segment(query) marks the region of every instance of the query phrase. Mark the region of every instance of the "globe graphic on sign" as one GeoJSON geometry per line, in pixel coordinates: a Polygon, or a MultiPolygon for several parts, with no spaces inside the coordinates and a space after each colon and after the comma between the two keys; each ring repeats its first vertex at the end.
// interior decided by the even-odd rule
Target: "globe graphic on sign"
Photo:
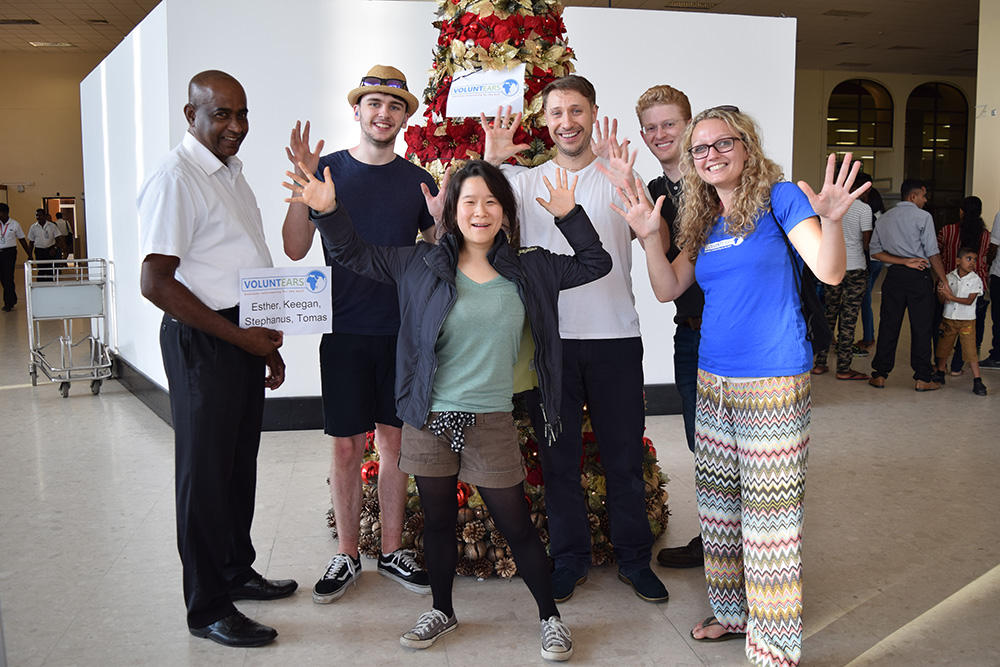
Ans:
{"type": "Polygon", "coordinates": [[[518,82],[513,79],[509,79],[503,82],[503,91],[506,96],[510,96],[517,92],[518,88],[518,82]]]}
{"type": "Polygon", "coordinates": [[[323,273],[319,270],[310,272],[306,276],[307,289],[312,293],[316,293],[324,291],[327,285],[327,280],[323,273]]]}

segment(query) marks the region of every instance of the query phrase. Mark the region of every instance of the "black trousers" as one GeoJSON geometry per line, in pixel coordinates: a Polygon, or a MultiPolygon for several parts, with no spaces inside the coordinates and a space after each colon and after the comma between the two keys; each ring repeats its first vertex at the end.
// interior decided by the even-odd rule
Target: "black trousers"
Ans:
{"type": "MultiPolygon", "coordinates": [[[[168,381],[175,436],[176,514],[178,547],[183,567],[183,582],[189,628],[204,627],[236,611],[228,592],[252,577],[255,554],[250,534],[255,502],[256,472],[264,398],[264,359],[164,315],[160,334],[161,350],[168,381]]],[[[219,312],[235,323],[239,308],[219,312]]]]}
{"type": "Polygon", "coordinates": [[[886,274],[882,287],[880,318],[875,356],[872,361],[873,377],[887,377],[894,367],[897,346],[904,313],[908,311],[911,337],[910,362],[915,380],[929,381],[933,372],[932,338],[934,322],[934,307],[936,300],[933,280],[929,270],[918,270],[902,265],[891,265],[886,274]]]}
{"type": "Polygon", "coordinates": [[[14,276],[17,256],[17,246],[0,249],[0,285],[2,285],[3,295],[3,306],[6,308],[12,308],[18,300],[17,296],[14,276]]]}
{"type": "MultiPolygon", "coordinates": [[[[644,457],[643,437],[645,412],[642,362],[643,350],[641,338],[590,340],[563,339],[563,381],[560,411],[563,432],[551,446],[540,445],[551,556],[557,566],[581,575],[588,571],[591,563],[591,532],[585,495],[581,484],[582,430],[583,408],[587,406],[606,477],[608,515],[610,522],[610,535],[619,569],[624,574],[629,575],[649,566],[654,539],[647,518],[642,462],[644,457]]],[[[527,402],[536,433],[540,433],[541,416],[536,400],[527,402]]]]}

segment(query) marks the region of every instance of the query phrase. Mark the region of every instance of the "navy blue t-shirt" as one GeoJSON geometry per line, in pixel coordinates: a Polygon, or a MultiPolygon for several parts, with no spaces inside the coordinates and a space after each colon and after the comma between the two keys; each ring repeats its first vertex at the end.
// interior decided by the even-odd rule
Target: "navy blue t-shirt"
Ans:
{"type": "MultiPolygon", "coordinates": [[[[325,167],[330,167],[338,201],[349,212],[357,232],[362,239],[373,245],[404,247],[415,245],[419,232],[432,226],[434,222],[426,206],[419,183],[427,183],[433,195],[438,192],[435,182],[428,172],[400,157],[385,165],[367,165],[353,158],[347,149],[321,157],[316,175],[321,178],[325,167]]],[[[331,267],[333,310],[333,331],[340,333],[371,335],[396,335],[400,326],[399,309],[396,287],[360,276],[338,264],[330,255],[324,243],[325,262],[331,267]]]]}

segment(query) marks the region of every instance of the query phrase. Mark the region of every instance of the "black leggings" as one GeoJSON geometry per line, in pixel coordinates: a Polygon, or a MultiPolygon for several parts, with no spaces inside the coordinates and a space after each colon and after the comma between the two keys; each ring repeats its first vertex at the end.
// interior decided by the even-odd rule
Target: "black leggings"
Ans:
{"type": "MultiPolygon", "coordinates": [[[[559,615],[553,596],[549,564],[544,548],[530,519],[522,484],[505,488],[478,488],[496,526],[510,547],[518,571],[538,605],[540,620],[559,615]]],[[[415,476],[424,512],[424,548],[426,564],[433,596],[433,607],[450,617],[453,613],[452,590],[458,556],[455,535],[458,506],[456,490],[457,475],[443,477],[415,476]]]]}

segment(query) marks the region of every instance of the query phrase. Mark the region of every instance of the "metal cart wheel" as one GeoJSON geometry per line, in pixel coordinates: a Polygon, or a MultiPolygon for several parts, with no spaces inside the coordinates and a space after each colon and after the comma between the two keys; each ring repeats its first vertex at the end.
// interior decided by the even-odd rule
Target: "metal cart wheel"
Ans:
{"type": "Polygon", "coordinates": [[[102,380],[99,379],[91,381],[90,388],[92,395],[99,395],[102,384],[102,380]]]}
{"type": "Polygon", "coordinates": [[[68,397],[70,388],[70,382],[62,382],[59,387],[59,391],[62,397],[64,398],[68,397]]]}
{"type": "Polygon", "coordinates": [[[32,386],[37,386],[37,371],[33,365],[29,371],[32,386]]]}

